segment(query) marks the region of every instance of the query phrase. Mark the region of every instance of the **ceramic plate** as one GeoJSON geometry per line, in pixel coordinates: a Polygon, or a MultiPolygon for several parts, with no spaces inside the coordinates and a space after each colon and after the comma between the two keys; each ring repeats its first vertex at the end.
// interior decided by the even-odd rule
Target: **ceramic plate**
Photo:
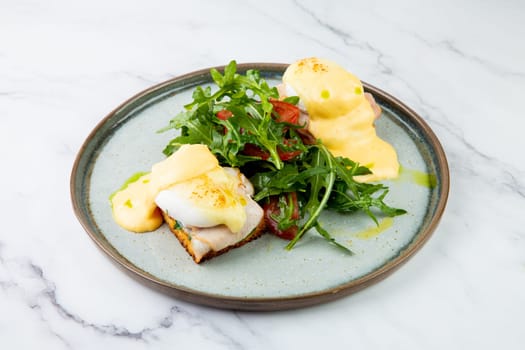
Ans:
{"type": "MultiPolygon", "coordinates": [[[[165,226],[151,233],[135,234],[124,230],[113,222],[108,196],[121,186],[128,177],[139,171],[149,171],[152,164],[163,159],[162,149],[173,136],[174,132],[156,133],[191,100],[192,91],[196,86],[210,84],[209,68],[164,82],[136,95],[119,106],[98,124],[82,146],[72,170],[71,187],[73,207],[80,222],[97,245],[119,265],[141,281],[183,300],[216,307],[249,310],[274,310],[301,307],[336,299],[361,289],[386,277],[417,251],[428,239],[436,227],[445,207],[449,186],[449,177],[446,157],[438,140],[426,123],[415,113],[398,100],[371,85],[365,84],[365,89],[372,93],[383,110],[382,115],[376,124],[378,134],[393,145],[397,151],[402,168],[400,179],[387,182],[391,189],[386,201],[393,206],[406,209],[408,214],[391,219],[381,220],[379,228],[365,215],[342,215],[326,212],[320,220],[337,240],[349,246],[355,253],[351,256],[327,243],[314,232],[309,232],[290,252],[283,249],[287,242],[268,234],[240,248],[199,265],[195,264],[176,239],[165,226]]],[[[239,73],[251,68],[258,69],[270,84],[278,84],[286,64],[239,64],[239,73]]]]}

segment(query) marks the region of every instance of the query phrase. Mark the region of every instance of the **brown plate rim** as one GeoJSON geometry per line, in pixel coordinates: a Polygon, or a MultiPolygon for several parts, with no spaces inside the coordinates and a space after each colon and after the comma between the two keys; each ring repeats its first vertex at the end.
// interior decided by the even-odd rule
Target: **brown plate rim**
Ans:
{"type": "MultiPolygon", "coordinates": [[[[440,174],[440,193],[434,214],[429,223],[423,231],[416,233],[416,238],[398,255],[379,268],[361,277],[335,287],[316,292],[287,297],[234,297],[207,293],[181,286],[177,286],[159,279],[137,267],[120,254],[107,240],[101,241],[97,235],[92,229],[81,209],[81,198],[78,198],[75,188],[77,187],[77,174],[81,159],[91,141],[104,125],[120,110],[132,102],[166,86],[196,77],[209,75],[210,67],[185,74],[175,77],[150,87],[134,95],[122,103],[102,119],[89,134],[79,150],[71,171],[70,184],[71,199],[74,212],[81,225],[93,241],[110,259],[131,276],[148,286],[188,302],[217,308],[252,311],[273,311],[299,308],[332,301],[349,295],[365,288],[382,280],[394,272],[411,258],[429,239],[437,227],[444,212],[448,198],[450,183],[448,162],[443,147],[435,134],[427,123],[414,111],[398,99],[373,85],[363,82],[366,91],[370,92],[375,96],[387,101],[405,114],[427,138],[436,159],[436,164],[440,174]]],[[[238,71],[242,72],[248,69],[256,69],[267,72],[282,73],[288,65],[284,63],[243,63],[238,65],[238,71]]],[[[225,66],[212,67],[223,71],[225,66]]]]}

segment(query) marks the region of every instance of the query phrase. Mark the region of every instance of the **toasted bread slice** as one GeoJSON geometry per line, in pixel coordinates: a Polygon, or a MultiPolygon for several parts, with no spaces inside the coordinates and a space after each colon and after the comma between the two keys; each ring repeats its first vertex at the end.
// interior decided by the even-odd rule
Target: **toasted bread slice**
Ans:
{"type": "Polygon", "coordinates": [[[257,226],[241,240],[231,245],[229,245],[217,251],[211,249],[203,255],[197,253],[193,246],[191,237],[189,233],[179,226],[176,220],[168,215],[166,212],[162,212],[164,219],[170,230],[177,238],[182,245],[197,264],[223,254],[231,250],[232,249],[240,247],[251,241],[256,239],[264,233],[265,229],[265,223],[262,217],[257,226]]]}

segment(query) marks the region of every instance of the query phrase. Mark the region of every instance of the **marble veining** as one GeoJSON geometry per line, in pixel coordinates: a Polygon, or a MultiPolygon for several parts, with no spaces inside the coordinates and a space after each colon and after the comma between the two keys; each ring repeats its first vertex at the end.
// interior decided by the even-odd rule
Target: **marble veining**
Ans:
{"type": "MultiPolygon", "coordinates": [[[[43,323],[47,323],[51,313],[59,316],[64,322],[73,323],[84,329],[88,329],[101,336],[110,336],[139,341],[145,344],[155,342],[159,337],[159,330],[165,330],[175,327],[179,327],[182,322],[191,328],[199,328],[210,339],[225,344],[232,349],[245,349],[243,345],[229,335],[218,325],[204,318],[198,313],[194,313],[181,305],[174,305],[169,308],[163,317],[159,318],[157,323],[135,330],[130,330],[122,325],[110,323],[97,323],[91,322],[79,316],[62,304],[57,296],[56,286],[54,282],[47,277],[41,267],[26,259],[6,260],[1,253],[4,245],[0,244],[0,266],[14,276],[0,279],[0,285],[4,292],[11,292],[25,294],[24,303],[43,323]],[[32,287],[33,293],[28,296],[26,292],[32,287]],[[17,275],[23,275],[25,278],[18,278],[17,275]]],[[[58,339],[68,349],[75,348],[68,339],[68,334],[63,333],[58,329],[54,329],[50,324],[48,330],[49,334],[58,339]]],[[[241,328],[246,328],[252,336],[256,334],[243,320],[239,313],[233,313],[241,328]]]]}
{"type": "Polygon", "coordinates": [[[437,43],[437,46],[440,46],[449,51],[472,63],[476,63],[483,67],[488,71],[498,76],[509,77],[517,77],[521,78],[525,77],[525,72],[521,71],[511,70],[507,70],[507,68],[479,57],[466,53],[462,51],[452,42],[448,40],[444,40],[437,43]]]}
{"type": "Polygon", "coordinates": [[[164,349],[185,348],[220,349],[345,348],[388,349],[522,349],[525,342],[522,315],[525,305],[525,231],[522,218],[525,205],[525,186],[523,97],[525,93],[524,5],[518,1],[398,1],[244,1],[141,2],[137,0],[104,2],[96,0],[77,5],[63,0],[47,2],[5,1],[0,12],[0,149],[2,194],[0,198],[0,349],[164,349]],[[325,57],[346,64],[357,76],[395,96],[419,113],[437,134],[447,154],[452,178],[448,207],[437,230],[423,249],[396,273],[380,283],[339,301],[299,310],[261,313],[218,310],[183,302],[140,285],[109,261],[87,236],[74,217],[69,195],[69,176],[76,155],[87,135],[103,117],[125,100],[148,87],[187,72],[227,63],[231,58],[241,62],[289,62],[307,56],[325,57]]]}
{"type": "Polygon", "coordinates": [[[302,4],[298,1],[294,1],[294,5],[313,19],[317,23],[340,39],[346,47],[349,47],[367,51],[376,57],[376,62],[380,68],[380,72],[384,74],[392,74],[392,70],[384,63],[384,53],[383,53],[369,42],[360,40],[348,32],[344,31],[338,27],[330,24],[320,18],[309,8],[302,4]]]}

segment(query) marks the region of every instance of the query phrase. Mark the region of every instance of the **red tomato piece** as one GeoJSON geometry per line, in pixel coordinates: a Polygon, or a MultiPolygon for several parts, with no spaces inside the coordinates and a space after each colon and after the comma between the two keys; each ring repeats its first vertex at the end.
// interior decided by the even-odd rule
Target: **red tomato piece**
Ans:
{"type": "Polygon", "coordinates": [[[299,155],[302,152],[298,150],[296,151],[282,151],[278,148],[277,147],[277,152],[279,156],[282,161],[287,161],[292,159],[299,155]]]}
{"type": "Polygon", "coordinates": [[[300,112],[299,108],[292,104],[282,101],[273,99],[269,101],[273,106],[273,111],[275,112],[274,116],[275,116],[278,122],[286,122],[292,124],[297,124],[299,120],[300,112]]]}
{"type": "MultiPolygon", "coordinates": [[[[297,235],[298,231],[298,225],[293,225],[284,230],[279,229],[279,223],[271,215],[279,215],[281,211],[279,204],[280,203],[279,196],[271,196],[269,202],[263,205],[264,215],[265,221],[268,228],[270,232],[283,239],[291,240],[297,235]]],[[[291,218],[295,220],[299,219],[299,211],[296,193],[291,191],[289,194],[291,196],[293,208],[293,212],[291,218]]],[[[284,194],[285,196],[288,194],[284,194]]]]}
{"type": "Polygon", "coordinates": [[[267,160],[270,156],[270,154],[259,147],[257,145],[249,143],[246,143],[245,145],[242,153],[246,155],[251,156],[259,157],[264,160],[267,160]]]}
{"type": "MultiPolygon", "coordinates": [[[[263,160],[267,160],[270,156],[269,152],[268,152],[255,145],[256,144],[246,143],[242,152],[242,153],[249,156],[253,156],[261,158],[263,160]]],[[[284,151],[279,147],[277,147],[277,151],[279,158],[283,161],[287,161],[292,159],[301,154],[301,150],[291,151],[284,151]]],[[[287,144],[286,140],[283,142],[287,144]]]]}
{"type": "Polygon", "coordinates": [[[234,114],[230,111],[225,109],[226,110],[222,110],[216,113],[217,118],[221,119],[222,120],[226,120],[232,117],[233,115],[234,114]]]}
{"type": "MultiPolygon", "coordinates": [[[[292,159],[301,154],[301,150],[291,151],[285,151],[280,149],[280,147],[277,147],[277,151],[279,156],[282,161],[287,161],[292,159]]],[[[284,139],[283,142],[286,146],[290,146],[294,144],[294,140],[284,139]]]]}

